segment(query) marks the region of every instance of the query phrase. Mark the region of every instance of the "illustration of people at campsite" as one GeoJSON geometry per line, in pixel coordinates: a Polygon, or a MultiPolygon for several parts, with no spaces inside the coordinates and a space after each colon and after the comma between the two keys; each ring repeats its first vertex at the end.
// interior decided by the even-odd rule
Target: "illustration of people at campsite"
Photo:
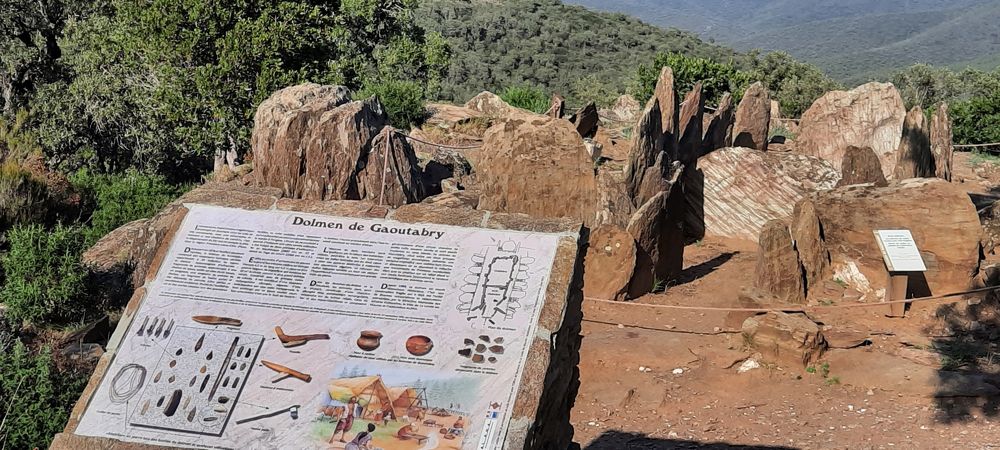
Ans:
{"type": "Polygon", "coordinates": [[[459,404],[470,404],[478,386],[476,381],[465,378],[443,377],[439,374],[392,369],[386,373],[378,373],[358,367],[349,367],[340,370],[326,385],[325,397],[313,422],[312,436],[325,443],[328,449],[361,450],[406,450],[461,449],[469,422],[469,411],[459,410],[459,404]]]}

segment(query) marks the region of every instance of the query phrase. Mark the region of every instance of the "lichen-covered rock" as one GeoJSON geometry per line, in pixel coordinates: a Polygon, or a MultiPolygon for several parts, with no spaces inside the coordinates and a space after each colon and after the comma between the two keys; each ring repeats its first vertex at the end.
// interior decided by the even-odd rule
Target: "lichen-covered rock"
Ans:
{"type": "Polygon", "coordinates": [[[755,277],[755,286],[760,289],[787,303],[805,303],[806,295],[803,271],[790,231],[786,222],[779,220],[773,220],[766,223],[760,232],[758,256],[755,277]]]}
{"type": "Polygon", "coordinates": [[[837,186],[844,186],[858,184],[872,183],[883,186],[887,183],[881,167],[881,162],[872,149],[869,147],[860,148],[855,146],[848,146],[843,157],[841,169],[842,178],[837,184],[837,186]]]}
{"type": "Polygon", "coordinates": [[[485,135],[476,165],[477,189],[481,192],[480,208],[500,212],[522,213],[541,218],[572,218],[592,225],[596,219],[598,194],[594,165],[580,136],[570,122],[539,115],[535,115],[522,119],[511,119],[490,128],[485,135]]]}
{"type": "Polygon", "coordinates": [[[732,133],[734,146],[766,151],[767,149],[769,129],[771,120],[771,100],[767,89],[759,82],[755,82],[747,89],[736,110],[735,120],[732,133]]]}
{"type": "Polygon", "coordinates": [[[629,284],[636,266],[636,244],[632,235],[620,227],[612,225],[601,225],[594,229],[590,235],[588,249],[584,265],[584,293],[585,297],[619,301],[625,300],[628,293],[629,284]]]}
{"type": "Polygon", "coordinates": [[[951,182],[953,160],[952,127],[948,111],[948,103],[940,103],[931,118],[930,131],[931,150],[933,155],[935,168],[935,176],[951,182]]]}
{"type": "Polygon", "coordinates": [[[766,152],[744,148],[734,147],[717,150],[699,159],[697,170],[684,179],[685,196],[688,205],[685,228],[689,237],[697,238],[708,235],[742,239],[753,242],[758,240],[761,228],[767,221],[787,219],[791,214],[795,203],[811,193],[832,188],[841,176],[829,163],[818,158],[786,152],[766,152]]]}
{"type": "Polygon", "coordinates": [[[923,112],[919,107],[914,107],[905,116],[901,140],[897,152],[897,160],[894,172],[895,179],[900,179],[935,176],[934,159],[931,153],[930,140],[923,112]]]}
{"type": "Polygon", "coordinates": [[[906,111],[900,94],[892,84],[872,82],[848,91],[831,91],[821,97],[802,115],[799,133],[796,140],[796,151],[828,160],[835,167],[841,167],[844,150],[849,146],[870,147],[880,159],[884,176],[889,177],[895,172],[896,152],[899,144],[906,111]]]}

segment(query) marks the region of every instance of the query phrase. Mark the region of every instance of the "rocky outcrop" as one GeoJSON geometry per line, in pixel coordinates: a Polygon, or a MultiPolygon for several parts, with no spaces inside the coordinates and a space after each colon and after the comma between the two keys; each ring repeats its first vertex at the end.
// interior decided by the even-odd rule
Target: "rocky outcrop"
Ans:
{"type": "Polygon", "coordinates": [[[704,132],[702,143],[701,155],[705,155],[717,149],[732,146],[731,139],[733,129],[734,113],[734,109],[731,94],[725,93],[721,99],[718,107],[715,112],[708,117],[705,121],[704,132]]]}
{"type": "Polygon", "coordinates": [[[572,218],[592,225],[596,219],[598,197],[594,165],[580,136],[568,121],[537,115],[522,119],[511,119],[492,127],[486,132],[476,165],[476,184],[481,193],[480,208],[500,212],[522,213],[541,218],[572,218]]]}
{"type": "Polygon", "coordinates": [[[935,172],[934,165],[934,160],[931,152],[929,136],[923,112],[919,107],[914,107],[906,114],[903,127],[902,136],[897,152],[897,159],[894,174],[895,179],[899,180],[909,178],[925,177],[934,176],[935,172]]]}
{"type": "Polygon", "coordinates": [[[425,193],[416,156],[408,141],[402,133],[391,127],[385,127],[373,140],[371,149],[361,162],[356,179],[359,198],[371,200],[374,204],[398,207],[404,204],[420,202],[424,198],[425,193]]]}
{"type": "Polygon", "coordinates": [[[671,159],[677,159],[677,145],[679,138],[679,128],[678,124],[679,118],[678,95],[675,88],[675,81],[671,67],[662,67],[655,86],[653,97],[658,101],[661,122],[660,129],[662,134],[661,149],[666,152],[671,159]]]}
{"type": "Polygon", "coordinates": [[[602,147],[601,157],[615,161],[627,161],[629,150],[629,142],[616,137],[613,137],[607,128],[599,126],[594,136],[593,141],[602,147]]]}
{"type": "Polygon", "coordinates": [[[619,301],[625,300],[628,293],[628,288],[636,267],[636,243],[632,235],[620,227],[612,225],[600,225],[590,233],[589,245],[584,265],[584,293],[585,297],[619,301]]]}
{"type": "Polygon", "coordinates": [[[759,82],[755,82],[747,89],[736,110],[735,120],[732,133],[734,146],[766,151],[768,142],[768,136],[771,119],[771,100],[767,89],[759,82]]]}
{"type": "Polygon", "coordinates": [[[702,84],[699,82],[689,91],[679,109],[677,131],[678,135],[677,156],[670,159],[679,160],[682,164],[689,165],[696,161],[701,154],[702,138],[702,128],[704,109],[704,99],[702,93],[702,84]]]}
{"type": "Polygon", "coordinates": [[[975,207],[964,190],[938,178],[919,178],[894,182],[884,187],[865,185],[848,186],[813,194],[802,200],[796,210],[808,212],[796,216],[791,229],[810,228],[823,232],[813,232],[810,237],[796,236],[796,244],[802,261],[824,261],[829,254],[830,268],[822,270],[806,266],[810,285],[836,277],[850,284],[852,288],[864,293],[881,288],[885,281],[885,269],[881,254],[872,233],[879,229],[909,229],[921,253],[928,271],[910,278],[909,289],[912,295],[919,296],[958,291],[968,288],[978,270],[981,229],[975,207]]]}
{"type": "Polygon", "coordinates": [[[952,127],[948,111],[948,103],[940,103],[931,118],[930,131],[931,151],[933,155],[936,177],[951,181],[952,176],[953,152],[952,135],[952,127]]]}
{"type": "Polygon", "coordinates": [[[467,101],[464,106],[485,116],[492,117],[507,117],[520,112],[526,112],[510,105],[497,95],[488,91],[483,91],[467,101]]]}
{"type": "Polygon", "coordinates": [[[766,223],[760,233],[758,255],[755,278],[755,286],[759,289],[786,303],[805,303],[806,297],[806,289],[804,282],[803,271],[787,222],[779,220],[773,220],[766,223]]]}
{"type": "Polygon", "coordinates": [[[803,287],[807,296],[811,289],[820,285],[827,273],[831,263],[831,257],[825,241],[822,227],[813,202],[807,201],[799,201],[794,209],[791,221],[790,231],[798,258],[800,269],[786,272],[787,276],[801,277],[804,283],[803,287]]]}
{"type": "Polygon", "coordinates": [[[557,94],[553,94],[550,101],[550,106],[545,115],[555,118],[560,118],[564,115],[565,103],[563,98],[557,94]]]}
{"type": "Polygon", "coordinates": [[[888,83],[869,83],[848,91],[831,91],[819,98],[802,116],[799,133],[796,140],[796,151],[828,160],[835,167],[841,167],[844,152],[848,146],[871,147],[881,161],[883,173],[887,178],[893,174],[896,162],[896,151],[899,145],[904,119],[906,112],[901,96],[894,86],[888,83]]]}
{"type": "MultiPolygon", "coordinates": [[[[254,173],[255,179],[262,184],[281,188],[289,195],[301,196],[304,188],[304,178],[301,171],[306,156],[302,150],[306,144],[312,128],[318,124],[323,115],[350,101],[347,89],[341,86],[327,86],[308,83],[281,89],[273,94],[259,106],[255,114],[251,145],[255,168],[254,173]]],[[[374,118],[374,123],[364,127],[366,132],[372,128],[380,129],[385,119],[374,118]]]]}
{"type": "Polygon", "coordinates": [[[624,175],[619,168],[608,167],[606,163],[598,168],[598,209],[596,225],[611,224],[622,228],[626,227],[636,208],[624,181],[624,175]]]}
{"type": "Polygon", "coordinates": [[[663,134],[661,127],[660,109],[658,100],[654,97],[646,107],[633,130],[634,136],[624,171],[626,188],[631,198],[637,198],[648,168],[653,166],[662,149],[659,144],[663,134]]]}
{"type": "Polygon", "coordinates": [[[634,123],[643,108],[642,104],[631,95],[625,94],[617,98],[610,108],[600,110],[601,115],[613,121],[623,123],[634,123]]]}
{"type": "Polygon", "coordinates": [[[836,186],[844,186],[858,184],[872,183],[883,186],[887,183],[881,167],[881,163],[873,150],[869,147],[860,148],[855,146],[848,146],[843,156],[841,170],[842,177],[836,186]]]}
{"type": "Polygon", "coordinates": [[[743,335],[753,350],[760,353],[764,361],[796,367],[804,368],[821,357],[826,348],[826,342],[818,325],[803,314],[789,314],[781,312],[770,312],[748,318],[743,322],[742,331],[743,335]]]}
{"type": "Polygon", "coordinates": [[[717,150],[701,158],[696,172],[685,178],[685,196],[688,207],[685,228],[689,237],[697,238],[707,235],[742,239],[753,242],[758,240],[761,228],[767,221],[788,219],[796,202],[811,193],[832,188],[840,177],[839,172],[827,162],[815,157],[781,152],[765,152],[744,148],[735,147],[717,150]]]}
{"type": "Polygon", "coordinates": [[[599,123],[599,117],[595,102],[590,102],[578,110],[573,116],[572,120],[580,136],[590,138],[588,137],[593,137],[599,123]]]}

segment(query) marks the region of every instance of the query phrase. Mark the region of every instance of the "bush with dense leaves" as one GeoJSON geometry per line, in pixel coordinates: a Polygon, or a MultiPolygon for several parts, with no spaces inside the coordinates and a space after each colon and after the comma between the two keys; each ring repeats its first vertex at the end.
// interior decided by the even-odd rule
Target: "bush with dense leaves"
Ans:
{"type": "Polygon", "coordinates": [[[953,141],[959,144],[969,144],[992,143],[1000,142],[1000,88],[989,94],[975,97],[968,100],[957,103],[951,106],[950,114],[953,122],[953,141]]]}
{"type": "Polygon", "coordinates": [[[362,99],[373,96],[377,98],[383,106],[391,124],[398,128],[407,129],[412,125],[418,125],[423,122],[426,114],[424,106],[424,88],[416,82],[391,80],[389,81],[367,83],[365,87],[355,95],[355,99],[362,99]]]}
{"type": "Polygon", "coordinates": [[[79,319],[87,309],[81,301],[86,288],[87,270],[81,265],[81,255],[85,248],[84,232],[78,227],[58,225],[50,231],[37,224],[15,226],[7,232],[9,250],[1,259],[5,280],[0,293],[0,301],[7,306],[6,318],[16,324],[23,322],[40,324],[79,319]]]}
{"type": "Polygon", "coordinates": [[[162,176],[142,174],[134,171],[114,175],[98,174],[82,169],[71,177],[71,181],[84,198],[88,209],[92,210],[84,232],[87,247],[118,227],[134,220],[150,217],[181,194],[185,188],[169,184],[162,176]]]}
{"type": "Polygon", "coordinates": [[[652,65],[641,64],[637,70],[631,83],[630,93],[637,99],[644,101],[652,96],[662,67],[670,67],[673,73],[678,96],[682,98],[698,82],[702,82],[703,96],[707,104],[717,104],[723,93],[730,92],[738,102],[753,78],[751,73],[740,70],[732,63],[721,63],[705,58],[692,57],[677,53],[661,54],[656,55],[652,65]]]}
{"type": "Polygon", "coordinates": [[[18,340],[0,338],[0,410],[3,426],[0,430],[0,447],[15,449],[47,448],[53,436],[62,430],[68,418],[70,409],[86,385],[88,374],[71,367],[60,368],[55,364],[50,348],[43,347],[34,353],[18,340]]]}
{"type": "Polygon", "coordinates": [[[541,89],[529,86],[511,86],[504,89],[499,95],[501,99],[512,106],[520,108],[540,114],[546,112],[550,105],[550,99],[541,89]]]}

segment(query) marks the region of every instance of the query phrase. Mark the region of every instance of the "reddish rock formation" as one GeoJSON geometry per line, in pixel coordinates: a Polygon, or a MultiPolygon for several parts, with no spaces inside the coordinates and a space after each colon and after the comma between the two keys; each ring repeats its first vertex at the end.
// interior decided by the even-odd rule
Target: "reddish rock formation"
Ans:
{"type": "MultiPolygon", "coordinates": [[[[885,269],[881,254],[872,233],[879,229],[910,229],[928,270],[921,275],[910,278],[910,293],[917,296],[958,291],[968,288],[979,266],[980,237],[982,232],[976,210],[964,189],[937,178],[920,178],[899,181],[884,187],[865,185],[848,186],[814,194],[802,200],[798,210],[809,209],[812,213],[797,215],[792,230],[803,227],[802,223],[817,220],[822,233],[812,233],[812,238],[795,236],[801,261],[825,260],[825,255],[815,253],[829,252],[831,265],[822,275],[813,273],[809,284],[838,277],[860,292],[867,292],[884,287],[885,269]]],[[[806,264],[808,272],[819,272],[806,264]]]]}
{"type": "Polygon", "coordinates": [[[373,140],[370,151],[362,161],[356,179],[359,198],[371,200],[374,204],[398,207],[404,204],[420,202],[425,196],[424,188],[421,181],[421,174],[415,154],[404,135],[393,128],[386,126],[373,140]]]}
{"type": "Polygon", "coordinates": [[[853,146],[848,146],[843,157],[841,171],[842,177],[836,186],[844,186],[856,184],[872,183],[882,186],[886,185],[886,180],[881,168],[881,163],[873,150],[869,147],[860,148],[853,146]]]}
{"type": "Polygon", "coordinates": [[[869,83],[848,91],[832,91],[822,96],[802,115],[795,151],[829,160],[834,167],[841,167],[844,152],[848,146],[871,147],[881,161],[883,174],[888,177],[893,174],[896,162],[896,151],[899,145],[903,122],[906,112],[900,94],[893,85],[886,83],[869,83]]]}
{"type": "Polygon", "coordinates": [[[788,218],[798,200],[813,192],[832,188],[840,177],[839,172],[822,159],[791,153],[761,151],[737,147],[717,150],[699,159],[697,171],[685,177],[684,186],[688,206],[685,224],[689,237],[697,238],[708,235],[743,239],[751,242],[757,241],[762,227],[769,220],[788,218]]]}
{"type": "Polygon", "coordinates": [[[599,117],[595,102],[590,102],[573,115],[573,122],[580,136],[585,137],[592,137],[596,131],[599,123],[599,117]]]}
{"type": "MultiPolygon", "coordinates": [[[[301,130],[301,134],[288,133],[285,149],[287,157],[283,163],[301,167],[300,189],[291,193],[291,197],[320,200],[360,199],[355,177],[359,162],[367,153],[371,140],[385,125],[386,117],[381,104],[373,98],[363,102],[357,101],[345,104],[323,114],[318,121],[301,130]]],[[[281,186],[271,179],[266,185],[281,186]]]]}
{"type": "Polygon", "coordinates": [[[598,196],[593,163],[580,136],[568,121],[537,115],[524,119],[511,119],[492,127],[486,132],[476,165],[477,187],[481,193],[480,208],[492,211],[522,213],[545,218],[572,218],[590,224],[595,222],[598,196]]]}
{"type": "Polygon", "coordinates": [[[616,161],[627,161],[629,150],[629,143],[618,138],[612,137],[607,128],[599,126],[593,138],[594,142],[600,144],[602,148],[601,157],[616,161]]]}
{"type": "Polygon", "coordinates": [[[770,294],[786,303],[805,303],[806,295],[803,272],[793,240],[786,222],[779,220],[773,220],[766,223],[760,232],[758,255],[755,278],[755,286],[759,289],[770,294]]]}
{"type": "Polygon", "coordinates": [[[718,107],[714,113],[707,117],[704,128],[701,155],[705,155],[717,149],[731,146],[731,134],[733,129],[734,113],[734,109],[730,93],[725,93],[721,99],[718,107]]]}
{"type": "Polygon", "coordinates": [[[648,168],[653,166],[662,149],[659,144],[662,137],[660,110],[658,101],[654,96],[646,107],[633,130],[634,136],[624,171],[626,188],[631,198],[637,198],[644,177],[648,168]]]}
{"type": "Polygon", "coordinates": [[[825,340],[818,325],[803,314],[790,314],[779,312],[770,312],[748,318],[743,323],[742,332],[754,351],[760,352],[763,359],[767,362],[787,365],[791,367],[804,368],[821,357],[826,347],[825,340]]]}
{"type": "Polygon", "coordinates": [[[801,201],[795,206],[791,220],[790,232],[796,248],[801,270],[788,272],[789,276],[800,273],[804,281],[804,288],[807,295],[809,291],[822,282],[830,265],[830,253],[823,238],[823,231],[813,202],[801,201]]]}
{"type": "Polygon", "coordinates": [[[948,111],[948,107],[947,103],[941,103],[932,115],[930,127],[930,132],[931,150],[934,158],[935,172],[936,177],[951,181],[952,176],[953,152],[952,135],[952,127],[948,111]]]}
{"type": "Polygon", "coordinates": [[[655,87],[653,97],[658,101],[661,121],[660,128],[662,134],[661,149],[667,153],[671,160],[676,159],[679,136],[678,117],[679,111],[678,100],[673,73],[671,67],[662,67],[655,87]]]}
{"type": "Polygon", "coordinates": [[[695,84],[691,91],[686,95],[684,101],[680,106],[678,118],[678,145],[677,156],[671,159],[680,161],[687,166],[697,160],[701,153],[702,139],[702,127],[704,108],[704,100],[702,94],[702,86],[700,82],[695,84]]]}
{"type": "Polygon", "coordinates": [[[931,177],[935,175],[934,162],[931,152],[929,135],[923,112],[920,108],[915,106],[906,115],[904,122],[901,140],[897,152],[897,159],[893,177],[898,180],[909,178],[926,177],[931,177]]]}
{"type": "Polygon", "coordinates": [[[507,103],[497,95],[488,91],[483,91],[466,102],[465,107],[489,117],[507,117],[519,112],[529,112],[512,106],[507,103]]]}
{"type": "Polygon", "coordinates": [[[631,279],[636,266],[636,244],[632,235],[621,228],[613,225],[601,225],[594,229],[590,235],[588,249],[584,265],[584,293],[586,297],[618,301],[625,300],[631,279]]]}
{"type": "Polygon", "coordinates": [[[746,91],[736,110],[735,120],[732,133],[734,146],[743,147],[766,151],[768,142],[768,136],[771,119],[771,101],[767,89],[759,82],[754,82],[746,91]]]}
{"type": "Polygon", "coordinates": [[[545,114],[550,117],[557,118],[561,118],[564,113],[565,103],[563,98],[557,94],[553,94],[550,102],[550,106],[545,114]]]}
{"type": "Polygon", "coordinates": [[[643,108],[640,102],[630,95],[626,94],[617,98],[609,110],[602,110],[602,114],[607,116],[614,121],[626,123],[634,123],[643,108]]]}

